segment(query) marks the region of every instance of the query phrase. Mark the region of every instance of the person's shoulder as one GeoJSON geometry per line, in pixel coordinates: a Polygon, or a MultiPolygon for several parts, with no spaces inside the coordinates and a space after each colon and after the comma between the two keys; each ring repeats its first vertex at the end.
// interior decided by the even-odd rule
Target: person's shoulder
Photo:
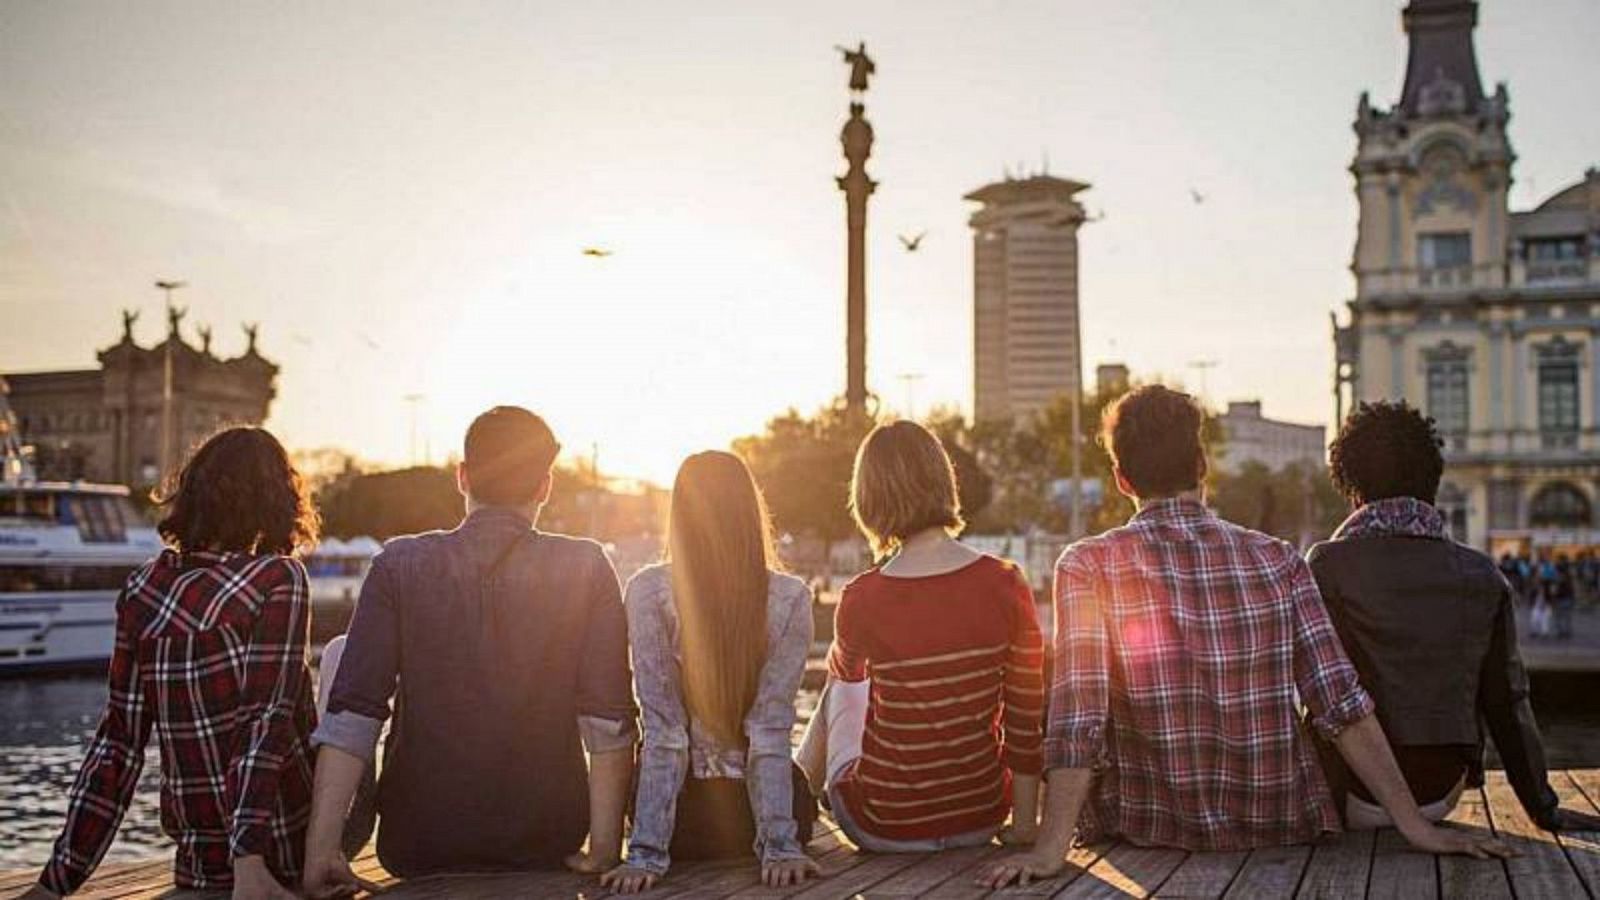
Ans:
{"type": "Polygon", "coordinates": [[[769,571],[769,597],[779,598],[789,601],[803,601],[809,605],[811,598],[811,588],[805,580],[795,575],[779,571],[769,571]]]}
{"type": "Polygon", "coordinates": [[[624,592],[625,602],[631,606],[666,603],[670,599],[671,589],[670,565],[666,563],[655,563],[641,568],[629,578],[624,592]]]}
{"type": "Polygon", "coordinates": [[[1444,542],[1450,549],[1460,570],[1469,577],[1493,583],[1496,587],[1508,584],[1503,573],[1493,558],[1474,548],[1448,539],[1444,542]]]}

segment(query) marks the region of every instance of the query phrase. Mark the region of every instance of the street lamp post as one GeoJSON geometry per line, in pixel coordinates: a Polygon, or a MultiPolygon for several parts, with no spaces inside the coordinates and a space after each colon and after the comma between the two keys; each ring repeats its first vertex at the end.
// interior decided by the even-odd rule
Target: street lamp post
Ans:
{"type": "Polygon", "coordinates": [[[172,299],[173,292],[188,286],[184,280],[156,280],[154,285],[164,293],[164,301],[169,323],[169,335],[163,346],[163,368],[161,422],[161,432],[159,444],[160,471],[157,480],[166,478],[171,471],[173,458],[174,378],[173,341],[178,338],[177,330],[182,314],[174,305],[172,299]]]}

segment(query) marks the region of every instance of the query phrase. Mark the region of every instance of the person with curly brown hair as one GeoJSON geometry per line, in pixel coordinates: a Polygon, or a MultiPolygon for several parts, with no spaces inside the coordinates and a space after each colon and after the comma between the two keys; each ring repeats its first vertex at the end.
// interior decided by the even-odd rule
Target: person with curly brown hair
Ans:
{"type": "Polygon", "coordinates": [[[315,717],[307,655],[309,599],[307,571],[294,554],[317,540],[318,518],[299,475],[278,440],[262,429],[240,427],[216,433],[195,452],[159,501],[167,510],[158,527],[168,547],[131,575],[117,602],[116,638],[109,673],[110,698],[71,791],[65,825],[31,898],[73,893],[87,880],[110,845],[134,793],[152,729],[161,743],[161,823],[176,845],[174,876],[176,887],[203,890],[232,889],[234,897],[292,898],[280,882],[298,882],[312,789],[311,735],[315,717]]]}
{"type": "MultiPolygon", "coordinates": [[[[1452,540],[1435,500],[1445,466],[1434,422],[1403,400],[1363,403],[1347,417],[1330,449],[1330,476],[1354,509],[1330,540],[1312,547],[1308,560],[1339,638],[1376,704],[1377,716],[1408,786],[1428,819],[1442,819],[1452,810],[1464,788],[1483,784],[1484,725],[1493,740],[1513,789],[1533,823],[1550,830],[1594,822],[1558,808],[1558,797],[1548,782],[1544,748],[1529,700],[1529,683],[1518,652],[1515,619],[1516,594],[1492,558],[1452,540]]],[[[1366,784],[1324,745],[1323,765],[1347,828],[1377,828],[1391,823],[1366,784]]]]}

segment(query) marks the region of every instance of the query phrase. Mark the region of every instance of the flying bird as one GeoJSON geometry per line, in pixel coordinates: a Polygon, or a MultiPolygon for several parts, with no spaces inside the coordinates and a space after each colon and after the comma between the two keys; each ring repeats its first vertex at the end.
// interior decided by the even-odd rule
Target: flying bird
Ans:
{"type": "Polygon", "coordinates": [[[586,247],[582,249],[582,254],[589,257],[602,258],[607,257],[613,254],[613,250],[597,247],[586,247]]]}
{"type": "Polygon", "coordinates": [[[372,350],[377,350],[381,349],[381,345],[366,332],[360,332],[359,336],[363,342],[372,350]]]}
{"type": "Polygon", "coordinates": [[[898,235],[898,239],[902,244],[907,252],[916,252],[919,248],[922,241],[928,232],[924,231],[919,233],[914,237],[910,237],[903,235],[898,235]]]}
{"type": "Polygon", "coordinates": [[[1199,191],[1192,187],[1189,189],[1189,193],[1194,203],[1197,205],[1203,204],[1207,197],[1199,191]]]}

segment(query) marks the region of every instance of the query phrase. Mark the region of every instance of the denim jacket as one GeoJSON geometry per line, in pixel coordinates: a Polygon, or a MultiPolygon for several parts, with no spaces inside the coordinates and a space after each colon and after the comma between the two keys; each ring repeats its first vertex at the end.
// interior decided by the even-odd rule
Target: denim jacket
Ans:
{"type": "Polygon", "coordinates": [[[627,585],[625,600],[636,692],[642,712],[643,742],[633,827],[627,859],[629,865],[655,873],[667,872],[678,795],[687,776],[745,778],[756,831],[755,853],[763,863],[804,857],[792,811],[791,734],[796,718],[794,703],[814,636],[810,593],[803,580],[773,572],[768,583],[767,656],[760,675],[756,699],[744,720],[748,751],[722,747],[688,715],[682,697],[678,624],[669,567],[662,565],[643,569],[627,585]]]}

